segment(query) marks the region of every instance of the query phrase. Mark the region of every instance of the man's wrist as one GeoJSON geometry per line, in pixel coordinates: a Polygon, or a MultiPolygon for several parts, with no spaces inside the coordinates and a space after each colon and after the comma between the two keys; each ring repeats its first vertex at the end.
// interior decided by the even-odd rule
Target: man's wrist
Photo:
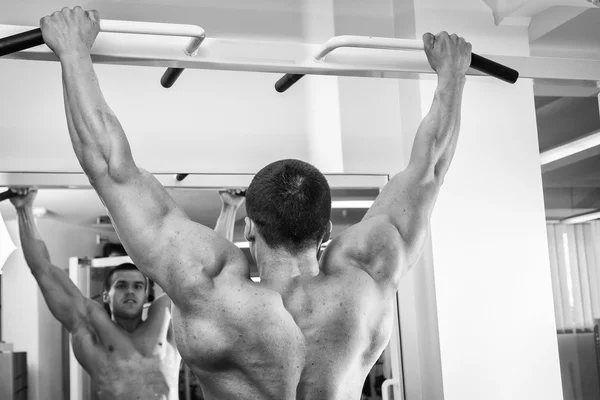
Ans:
{"type": "Polygon", "coordinates": [[[454,86],[459,87],[464,86],[466,80],[466,76],[462,74],[457,75],[450,73],[444,73],[438,75],[438,86],[443,87],[452,87],[454,86]]]}
{"type": "Polygon", "coordinates": [[[85,49],[72,49],[63,52],[60,54],[59,59],[62,64],[66,64],[80,62],[81,60],[90,59],[91,57],[89,50],[85,49]]]}
{"type": "Polygon", "coordinates": [[[440,96],[444,98],[448,96],[455,97],[453,96],[462,94],[465,85],[466,79],[464,76],[451,76],[447,75],[445,76],[438,76],[438,82],[436,90],[436,96],[440,96]]]}
{"type": "Polygon", "coordinates": [[[22,217],[26,217],[33,216],[33,211],[31,205],[23,205],[21,206],[15,207],[17,212],[17,215],[22,217]]]}

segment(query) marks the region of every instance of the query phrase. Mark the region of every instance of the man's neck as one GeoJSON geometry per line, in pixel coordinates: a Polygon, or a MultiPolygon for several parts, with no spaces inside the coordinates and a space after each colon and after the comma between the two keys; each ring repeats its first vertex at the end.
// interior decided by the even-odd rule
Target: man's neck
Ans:
{"type": "Polygon", "coordinates": [[[129,333],[133,333],[141,324],[142,320],[141,316],[136,318],[130,319],[121,318],[113,315],[112,319],[115,324],[123,329],[129,333]]]}
{"type": "Polygon", "coordinates": [[[270,251],[262,255],[258,265],[259,274],[261,279],[261,283],[270,287],[278,291],[284,290],[286,286],[290,283],[292,279],[298,276],[315,276],[319,274],[320,270],[315,251],[310,250],[294,256],[286,252],[280,251],[270,251]]]}

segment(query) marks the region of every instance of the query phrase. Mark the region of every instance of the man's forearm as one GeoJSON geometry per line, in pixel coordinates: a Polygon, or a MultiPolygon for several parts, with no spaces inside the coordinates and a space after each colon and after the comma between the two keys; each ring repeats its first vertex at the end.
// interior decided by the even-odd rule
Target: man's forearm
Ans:
{"type": "Polygon", "coordinates": [[[37,229],[33,213],[31,208],[20,208],[17,211],[21,244],[26,261],[35,276],[43,268],[50,263],[50,258],[48,250],[37,229]]]}
{"type": "Polygon", "coordinates": [[[127,139],[119,122],[105,100],[100,89],[97,76],[94,70],[89,53],[75,53],[61,58],[66,112],[70,135],[75,152],[85,172],[89,174],[100,174],[109,172],[109,168],[119,168],[123,162],[133,161],[127,139]]]}
{"type": "Polygon", "coordinates": [[[434,168],[436,175],[444,175],[454,154],[460,128],[462,96],[466,78],[453,78],[439,77],[431,108],[419,127],[413,147],[412,155],[419,157],[426,155],[431,161],[430,165],[434,168]],[[419,151],[415,151],[415,147],[420,147],[419,151]]]}

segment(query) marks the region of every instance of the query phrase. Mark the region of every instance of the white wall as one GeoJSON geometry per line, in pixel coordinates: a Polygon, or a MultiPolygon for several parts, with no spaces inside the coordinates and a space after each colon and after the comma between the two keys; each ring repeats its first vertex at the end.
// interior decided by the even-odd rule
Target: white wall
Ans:
{"type": "MultiPolygon", "coordinates": [[[[265,164],[265,160],[280,158],[307,158],[307,145],[305,134],[305,106],[303,92],[299,86],[295,96],[279,97],[273,86],[279,75],[235,72],[187,70],[174,87],[167,91],[158,84],[164,69],[142,67],[97,65],[96,68],[104,95],[123,126],[130,141],[135,159],[139,165],[154,172],[255,172],[265,164]]],[[[0,149],[0,171],[81,171],[73,152],[67,130],[63,104],[60,67],[58,63],[9,60],[0,60],[0,87],[11,96],[0,109],[0,133],[3,143],[0,149]]]]}
{"type": "MultiPolygon", "coordinates": [[[[532,81],[522,80],[513,86],[487,78],[469,79],[465,89],[461,135],[453,164],[444,184],[432,220],[433,258],[445,399],[562,399],[559,364],[548,255],[532,81]]],[[[417,17],[417,30],[430,31],[449,30],[470,33],[475,51],[485,52],[493,45],[496,53],[528,54],[526,26],[498,32],[484,26],[467,25],[465,19],[474,16],[433,12],[429,11],[417,17]]],[[[431,102],[435,86],[433,82],[421,81],[422,109],[431,102]]]]}
{"type": "Polygon", "coordinates": [[[538,159],[532,83],[524,81],[514,87],[500,87],[497,83],[487,82],[469,83],[465,91],[464,109],[472,111],[464,114],[461,137],[452,169],[446,180],[432,219],[432,237],[444,385],[446,399],[503,399],[562,399],[547,244],[544,234],[545,216],[543,206],[541,177],[538,159]],[[501,104],[503,117],[499,117],[497,104],[501,104]]]}
{"type": "MultiPolygon", "coordinates": [[[[4,265],[2,283],[2,312],[3,340],[14,344],[15,351],[26,351],[28,360],[29,388],[29,400],[64,399],[63,391],[62,338],[62,328],[49,311],[44,299],[24,259],[19,243],[17,220],[8,220],[6,226],[18,248],[4,265]]],[[[37,219],[38,228],[49,249],[52,262],[64,270],[68,269],[68,258],[73,256],[82,257],[96,257],[101,251],[100,246],[96,245],[94,233],[71,225],[44,219],[37,219]]]]}

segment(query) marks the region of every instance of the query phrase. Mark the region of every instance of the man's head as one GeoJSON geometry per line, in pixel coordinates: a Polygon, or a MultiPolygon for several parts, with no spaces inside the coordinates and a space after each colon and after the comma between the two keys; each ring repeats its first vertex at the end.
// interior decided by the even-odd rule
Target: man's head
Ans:
{"type": "Polygon", "coordinates": [[[147,279],[141,273],[134,264],[126,263],[117,266],[110,270],[104,282],[103,300],[105,305],[114,316],[126,319],[140,318],[142,314],[144,304],[146,300],[147,279]]]}
{"type": "MultiPolygon", "coordinates": [[[[308,249],[318,250],[320,243],[327,240],[330,232],[331,196],[329,185],[321,172],[310,164],[297,160],[280,160],[268,165],[257,173],[246,191],[246,206],[247,216],[245,234],[247,240],[256,245],[256,234],[260,235],[266,245],[272,250],[284,250],[295,256],[308,249]]],[[[251,244],[251,252],[256,250],[251,244]]]]}

